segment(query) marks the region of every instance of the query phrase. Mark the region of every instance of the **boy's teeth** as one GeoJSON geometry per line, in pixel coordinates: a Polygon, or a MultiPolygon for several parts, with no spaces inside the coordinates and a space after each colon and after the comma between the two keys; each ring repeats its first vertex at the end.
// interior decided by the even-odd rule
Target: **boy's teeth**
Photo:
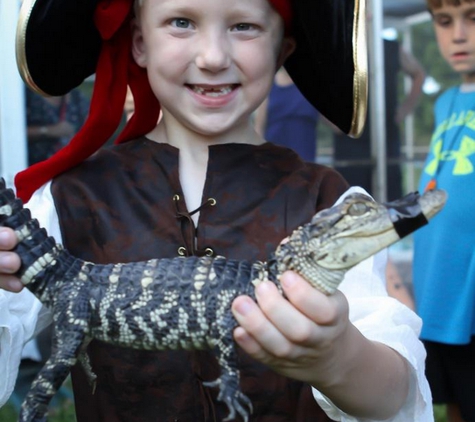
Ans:
{"type": "Polygon", "coordinates": [[[230,93],[232,90],[232,86],[228,86],[216,88],[205,88],[197,86],[193,86],[192,88],[194,92],[199,93],[197,94],[204,95],[214,97],[216,97],[230,93]]]}

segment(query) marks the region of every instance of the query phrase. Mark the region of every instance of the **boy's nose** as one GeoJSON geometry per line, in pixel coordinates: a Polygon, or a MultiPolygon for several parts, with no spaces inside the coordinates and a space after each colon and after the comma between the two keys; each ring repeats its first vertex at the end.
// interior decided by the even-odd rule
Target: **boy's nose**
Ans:
{"type": "Polygon", "coordinates": [[[467,37],[467,29],[465,23],[462,21],[455,20],[454,23],[452,36],[453,42],[462,42],[466,41],[467,37]]]}
{"type": "Polygon", "coordinates": [[[214,35],[210,35],[202,38],[198,47],[198,50],[195,61],[198,68],[210,71],[214,73],[218,72],[229,67],[231,60],[231,47],[224,36],[216,34],[214,35]]]}

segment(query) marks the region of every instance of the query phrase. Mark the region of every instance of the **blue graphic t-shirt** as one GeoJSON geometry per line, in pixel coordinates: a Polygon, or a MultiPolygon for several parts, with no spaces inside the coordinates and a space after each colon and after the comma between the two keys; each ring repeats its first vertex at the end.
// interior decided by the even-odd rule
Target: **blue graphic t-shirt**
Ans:
{"type": "Polygon", "coordinates": [[[430,150],[421,177],[419,188],[422,192],[431,180],[435,180],[437,187],[448,191],[448,200],[446,206],[430,223],[414,234],[414,288],[417,310],[423,320],[422,339],[451,344],[466,344],[475,333],[475,141],[475,86],[465,86],[448,89],[437,101],[435,107],[435,130],[431,141],[430,150]]]}

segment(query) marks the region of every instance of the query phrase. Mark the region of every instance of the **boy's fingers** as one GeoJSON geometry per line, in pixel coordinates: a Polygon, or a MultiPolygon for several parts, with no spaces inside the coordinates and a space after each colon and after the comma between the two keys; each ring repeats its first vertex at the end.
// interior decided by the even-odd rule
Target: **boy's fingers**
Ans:
{"type": "Polygon", "coordinates": [[[13,275],[19,270],[21,263],[19,256],[16,253],[4,251],[0,251],[0,289],[7,290],[13,292],[18,292],[22,290],[23,286],[19,279],[13,275]]]}
{"type": "MultiPolygon", "coordinates": [[[[263,312],[280,333],[286,340],[288,344],[303,346],[311,346],[317,343],[321,336],[321,330],[314,320],[307,315],[298,307],[299,303],[292,303],[281,295],[272,283],[263,283],[257,287],[256,293],[259,305],[263,312]]],[[[313,307],[319,307],[320,295],[311,288],[306,294],[310,295],[309,304],[313,307]]],[[[286,353],[285,349],[286,345],[281,345],[281,352],[286,353]]],[[[304,286],[309,283],[301,282],[304,286]]],[[[327,298],[323,297],[324,301],[327,298]]]]}
{"type": "Polygon", "coordinates": [[[16,293],[20,292],[23,288],[24,287],[20,280],[17,277],[13,276],[6,275],[2,275],[1,277],[0,275],[0,289],[6,290],[11,292],[16,293]]]}
{"type": "Polygon", "coordinates": [[[255,358],[263,359],[266,354],[265,350],[275,352],[284,347],[288,348],[289,342],[264,314],[257,304],[250,298],[246,296],[240,296],[234,300],[232,307],[233,313],[238,323],[243,331],[236,329],[235,333],[237,341],[244,349],[248,353],[255,358]]]}
{"type": "Polygon", "coordinates": [[[245,329],[239,326],[234,329],[234,339],[245,352],[252,356],[256,356],[261,350],[259,343],[251,336],[247,333],[245,329]]]}
{"type": "Polygon", "coordinates": [[[255,310],[253,315],[247,319],[241,320],[237,317],[238,321],[250,335],[254,337],[264,349],[281,356],[291,353],[289,346],[311,347],[320,342],[323,336],[329,335],[327,330],[336,328],[347,318],[348,306],[344,295],[338,292],[329,297],[318,291],[299,275],[292,272],[287,272],[282,275],[281,280],[287,299],[281,295],[274,284],[270,282],[261,283],[256,289],[257,305],[249,299],[249,307],[255,310]],[[257,317],[258,309],[263,316],[263,320],[257,317]]]}
{"type": "MultiPolygon", "coordinates": [[[[296,353],[302,348],[313,347],[321,341],[322,337],[326,334],[326,329],[315,316],[314,308],[318,309],[322,300],[327,302],[328,298],[309,286],[305,279],[296,280],[296,289],[301,291],[299,294],[300,301],[292,302],[284,298],[273,284],[269,282],[263,283],[256,289],[256,294],[259,305],[263,313],[286,341],[285,343],[280,343],[277,347],[268,343],[262,345],[268,350],[277,355],[290,357],[296,353]],[[301,302],[306,302],[305,304],[310,309],[305,312],[299,308],[305,309],[301,302]]],[[[293,300],[297,296],[294,291],[293,300]]],[[[331,310],[331,314],[335,314],[335,310],[331,310]]]]}
{"type": "Polygon", "coordinates": [[[341,292],[337,291],[330,296],[324,294],[311,285],[302,277],[296,273],[291,271],[287,271],[282,275],[280,280],[285,294],[289,300],[296,308],[310,319],[320,325],[333,325],[341,314],[347,312],[348,305],[346,300],[341,292]]]}
{"type": "Polygon", "coordinates": [[[8,252],[2,251],[4,252],[0,252],[0,274],[14,274],[19,270],[21,263],[19,256],[13,252],[8,252]]]}
{"type": "Polygon", "coordinates": [[[272,366],[278,360],[296,360],[308,343],[313,344],[318,341],[319,333],[318,327],[283,297],[272,283],[264,282],[257,287],[258,305],[250,298],[245,296],[238,297],[233,304],[233,313],[242,330],[235,330],[235,339],[244,350],[254,358],[272,366]]]}
{"type": "Polygon", "coordinates": [[[276,358],[274,353],[269,352],[241,326],[238,326],[234,331],[234,338],[237,344],[250,356],[254,359],[270,367],[275,366],[276,362],[276,358]]]}
{"type": "Polygon", "coordinates": [[[272,356],[285,359],[290,359],[297,356],[303,348],[312,347],[320,341],[324,335],[328,336],[328,329],[332,330],[337,327],[348,312],[348,306],[343,294],[337,292],[329,297],[318,291],[299,275],[292,272],[287,272],[282,275],[281,280],[287,299],[282,296],[275,285],[270,282],[262,282],[256,289],[257,304],[250,298],[246,296],[241,296],[235,299],[232,307],[234,316],[242,329],[235,331],[235,339],[242,348],[253,357],[264,362],[272,356]]]}
{"type": "Polygon", "coordinates": [[[3,228],[0,228],[0,250],[4,250],[5,251],[10,250],[15,247],[17,243],[17,239],[15,234],[13,230],[9,228],[5,227],[1,227],[3,228]]]}

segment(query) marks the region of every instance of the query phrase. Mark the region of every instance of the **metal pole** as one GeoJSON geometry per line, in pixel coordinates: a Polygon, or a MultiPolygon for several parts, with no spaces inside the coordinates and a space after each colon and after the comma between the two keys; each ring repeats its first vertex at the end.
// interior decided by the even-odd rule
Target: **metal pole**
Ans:
{"type": "MultiPolygon", "coordinates": [[[[405,156],[407,165],[406,174],[407,177],[406,190],[410,192],[415,190],[415,183],[414,148],[414,116],[412,112],[405,119],[405,156]]],[[[404,27],[403,36],[403,48],[407,51],[412,52],[412,39],[411,26],[404,27]]],[[[404,84],[405,92],[408,93],[411,88],[412,81],[407,75],[404,79],[404,84]]]]}
{"type": "Polygon", "coordinates": [[[371,15],[368,27],[369,72],[370,74],[369,87],[371,122],[370,132],[371,136],[371,152],[373,164],[373,195],[379,201],[386,201],[387,197],[386,193],[387,189],[386,170],[387,166],[386,145],[386,125],[385,118],[386,114],[385,95],[384,60],[384,46],[382,37],[383,23],[383,13],[382,0],[371,0],[369,3],[369,11],[371,15]]]}

